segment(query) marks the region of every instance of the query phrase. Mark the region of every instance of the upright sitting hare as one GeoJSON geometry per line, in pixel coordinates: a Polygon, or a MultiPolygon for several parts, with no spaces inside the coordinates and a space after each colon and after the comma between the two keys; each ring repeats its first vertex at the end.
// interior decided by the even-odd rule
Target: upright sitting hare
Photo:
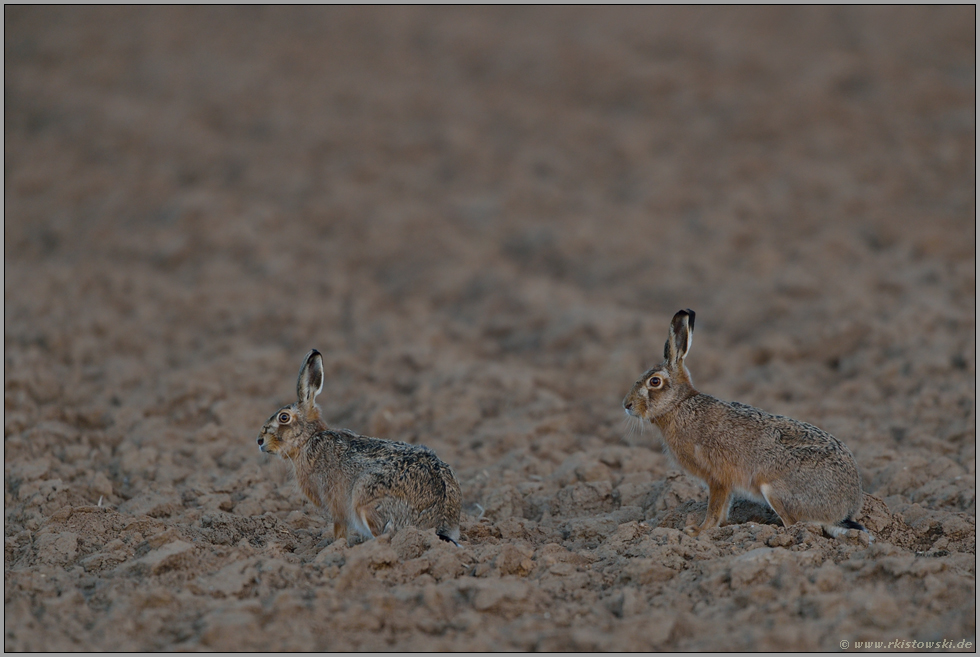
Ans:
{"type": "Polygon", "coordinates": [[[387,531],[410,525],[424,529],[434,528],[441,539],[458,545],[461,496],[459,484],[452,470],[428,448],[400,442],[360,436],[349,431],[328,429],[314,400],[322,389],[324,373],[321,353],[314,349],[306,356],[297,381],[297,402],[281,408],[266,422],[257,441],[262,452],[279,455],[293,463],[298,483],[306,496],[318,506],[326,507],[333,519],[335,538],[371,538],[387,531]]]}
{"type": "Polygon", "coordinates": [[[691,346],[695,315],[692,310],[680,310],[673,318],[665,347],[664,362],[648,371],[636,382],[623,402],[627,414],[654,422],[661,430],[666,449],[685,470],[706,482],[709,489],[709,502],[705,519],[693,534],[726,523],[732,494],[769,504],[786,526],[802,521],[819,522],[830,536],[839,536],[849,529],[867,530],[852,518],[861,510],[863,499],[861,479],[852,455],[846,446],[832,435],[810,424],[776,415],[736,402],[726,402],[697,391],[693,386],[684,360],[691,346]]]}

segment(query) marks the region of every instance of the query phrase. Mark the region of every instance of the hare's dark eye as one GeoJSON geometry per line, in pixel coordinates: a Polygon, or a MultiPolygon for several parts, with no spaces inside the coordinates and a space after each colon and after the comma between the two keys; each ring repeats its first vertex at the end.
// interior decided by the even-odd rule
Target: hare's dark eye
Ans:
{"type": "Polygon", "coordinates": [[[282,424],[287,424],[290,422],[291,418],[290,414],[284,412],[279,414],[278,421],[282,424]]]}
{"type": "Polygon", "coordinates": [[[648,387],[655,389],[659,388],[663,385],[663,381],[661,377],[657,376],[654,376],[649,379],[647,383],[648,387]]]}

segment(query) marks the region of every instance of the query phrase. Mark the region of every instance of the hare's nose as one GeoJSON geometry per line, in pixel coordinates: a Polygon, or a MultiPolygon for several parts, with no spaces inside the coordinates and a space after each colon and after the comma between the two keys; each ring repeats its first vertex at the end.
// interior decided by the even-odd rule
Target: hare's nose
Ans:
{"type": "MultiPolygon", "coordinates": [[[[630,410],[633,406],[633,403],[631,402],[624,402],[624,407],[626,410],[630,410]]],[[[261,442],[261,437],[260,440],[261,442]]]]}
{"type": "Polygon", "coordinates": [[[257,440],[257,444],[261,447],[264,443],[264,438],[260,436],[257,440]]]}

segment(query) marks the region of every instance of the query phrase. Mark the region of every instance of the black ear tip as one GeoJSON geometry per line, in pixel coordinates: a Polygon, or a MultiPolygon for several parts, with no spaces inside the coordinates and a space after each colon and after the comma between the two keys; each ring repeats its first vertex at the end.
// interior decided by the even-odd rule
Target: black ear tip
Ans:
{"type": "Polygon", "coordinates": [[[319,351],[315,348],[310,350],[310,356],[314,356],[321,355],[319,351]]]}
{"type": "Polygon", "coordinates": [[[685,315],[688,319],[689,326],[693,328],[694,323],[695,319],[695,312],[690,309],[683,309],[676,312],[674,317],[674,321],[680,321],[685,315]]]}

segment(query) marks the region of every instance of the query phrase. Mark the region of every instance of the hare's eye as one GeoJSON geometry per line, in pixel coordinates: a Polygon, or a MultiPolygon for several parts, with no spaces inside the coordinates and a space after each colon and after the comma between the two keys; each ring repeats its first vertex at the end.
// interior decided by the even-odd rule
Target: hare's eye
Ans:
{"type": "Polygon", "coordinates": [[[657,376],[654,376],[649,379],[647,383],[649,388],[657,389],[663,386],[663,381],[661,377],[657,376]]]}
{"type": "Polygon", "coordinates": [[[287,424],[290,422],[291,418],[290,414],[284,412],[279,414],[278,421],[282,424],[287,424]]]}

